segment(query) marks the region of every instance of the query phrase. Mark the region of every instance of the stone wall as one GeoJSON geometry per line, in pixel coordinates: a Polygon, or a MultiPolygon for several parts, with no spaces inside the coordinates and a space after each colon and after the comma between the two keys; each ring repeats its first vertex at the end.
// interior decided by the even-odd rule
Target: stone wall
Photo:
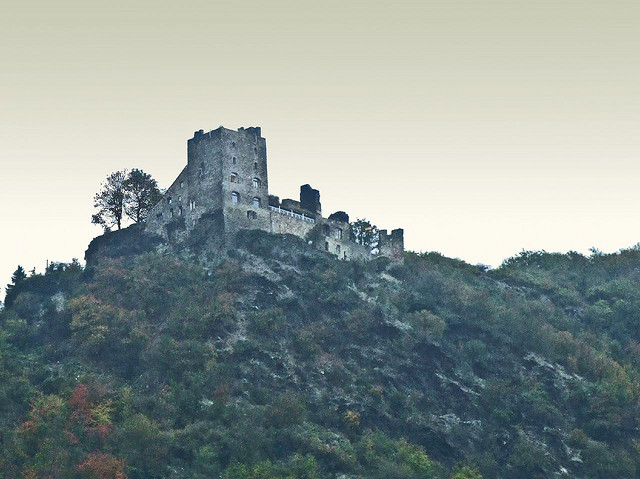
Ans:
{"type": "MultiPolygon", "coordinates": [[[[158,235],[173,244],[185,243],[203,215],[216,213],[219,220],[211,224],[222,230],[218,232],[204,230],[224,238],[242,229],[258,229],[280,234],[291,234],[305,239],[315,229],[313,242],[318,249],[326,251],[342,259],[368,259],[372,256],[369,248],[351,242],[348,215],[342,212],[336,213],[327,219],[322,217],[319,191],[306,184],[301,187],[300,200],[282,199],[281,207],[291,206],[290,212],[269,208],[268,176],[265,138],[261,138],[261,129],[257,127],[241,128],[236,131],[220,127],[206,133],[201,130],[194,133],[194,137],[188,141],[187,154],[187,164],[147,217],[147,231],[158,235]]],[[[404,247],[402,230],[395,230],[389,235],[382,229],[379,251],[381,255],[401,260],[404,247]]]]}

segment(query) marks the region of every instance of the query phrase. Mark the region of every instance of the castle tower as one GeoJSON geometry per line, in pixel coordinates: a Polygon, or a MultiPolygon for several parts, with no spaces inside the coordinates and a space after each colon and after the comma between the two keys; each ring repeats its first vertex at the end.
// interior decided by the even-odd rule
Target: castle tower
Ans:
{"type": "Polygon", "coordinates": [[[242,228],[256,228],[270,230],[268,207],[268,188],[266,142],[259,127],[241,128],[236,131],[221,127],[208,132],[196,131],[187,144],[187,165],[166,192],[162,200],[154,207],[147,220],[148,228],[153,232],[167,238],[191,230],[205,213],[221,221],[224,232],[229,233],[242,228]]]}

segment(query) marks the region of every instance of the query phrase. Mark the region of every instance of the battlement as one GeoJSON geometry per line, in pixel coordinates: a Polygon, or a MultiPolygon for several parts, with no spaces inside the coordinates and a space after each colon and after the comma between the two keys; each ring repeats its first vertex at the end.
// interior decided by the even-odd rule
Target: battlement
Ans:
{"type": "Polygon", "coordinates": [[[261,138],[261,127],[246,127],[248,128],[241,127],[237,130],[229,129],[221,126],[216,129],[205,132],[202,129],[194,132],[194,137],[188,140],[189,141],[197,142],[202,140],[213,139],[220,139],[226,134],[236,134],[248,136],[255,138],[261,138]]]}
{"type": "MultiPolygon", "coordinates": [[[[350,234],[349,216],[341,211],[323,219],[319,191],[306,184],[301,186],[299,200],[287,199],[280,201],[277,196],[269,194],[266,146],[266,141],[261,135],[261,127],[250,127],[234,130],[221,127],[211,131],[197,130],[187,144],[187,164],[153,209],[147,219],[147,229],[175,244],[184,242],[201,221],[214,217],[219,219],[212,234],[231,240],[237,231],[243,229],[260,229],[273,233],[292,234],[306,239],[320,249],[335,255],[341,259],[370,259],[373,254],[371,248],[355,243],[350,234]]],[[[404,249],[403,231],[397,228],[388,235],[385,230],[380,231],[379,254],[401,260],[404,249]]]]}

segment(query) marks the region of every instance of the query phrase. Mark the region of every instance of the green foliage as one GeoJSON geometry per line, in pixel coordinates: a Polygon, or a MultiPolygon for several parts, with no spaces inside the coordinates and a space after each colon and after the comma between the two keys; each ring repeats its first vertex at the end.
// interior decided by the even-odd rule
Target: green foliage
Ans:
{"type": "Polygon", "coordinates": [[[371,224],[371,222],[365,219],[358,219],[350,223],[350,236],[352,240],[358,244],[370,247],[376,246],[378,241],[379,235],[377,227],[371,224]]]}
{"type": "Polygon", "coordinates": [[[148,216],[150,209],[161,199],[161,194],[158,188],[156,180],[152,178],[150,174],[134,168],[128,175],[123,185],[125,193],[124,204],[124,210],[127,216],[136,223],[143,221],[148,216]]]}
{"type": "Polygon", "coordinates": [[[22,266],[18,265],[17,269],[13,272],[11,279],[11,283],[7,285],[5,289],[6,293],[4,303],[7,308],[11,307],[20,290],[21,285],[26,278],[26,274],[22,266]]]}
{"type": "Polygon", "coordinates": [[[94,197],[94,207],[98,210],[92,217],[92,223],[103,226],[107,232],[115,225],[119,231],[126,215],[136,223],[143,221],[147,216],[152,207],[159,201],[161,195],[156,182],[150,175],[138,169],[133,169],[129,173],[126,169],[111,173],[101,185],[101,189],[94,197]]]}
{"type": "Polygon", "coordinates": [[[11,303],[0,314],[0,466],[6,477],[229,478],[309,478],[332,477],[474,479],[485,477],[550,477],[562,467],[578,479],[636,477],[640,468],[640,339],[637,326],[640,321],[640,249],[634,248],[611,256],[524,252],[490,272],[435,253],[408,254],[403,264],[380,261],[363,264],[335,261],[295,238],[246,231],[238,236],[238,250],[217,253],[208,270],[173,256],[145,252],[128,243],[144,242],[135,228],[112,233],[93,243],[88,270],[76,264],[52,263],[44,274],[16,275],[11,303]]]}

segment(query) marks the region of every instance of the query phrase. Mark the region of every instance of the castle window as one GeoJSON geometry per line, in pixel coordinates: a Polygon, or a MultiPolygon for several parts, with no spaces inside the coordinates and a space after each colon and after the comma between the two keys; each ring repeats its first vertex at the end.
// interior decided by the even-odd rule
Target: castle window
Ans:
{"type": "Polygon", "coordinates": [[[255,211],[249,210],[247,212],[247,218],[252,220],[257,218],[257,213],[255,211]]]}
{"type": "Polygon", "coordinates": [[[254,197],[253,200],[253,206],[256,207],[260,207],[261,205],[261,199],[258,197],[254,197]]]}
{"type": "Polygon", "coordinates": [[[239,203],[240,196],[239,193],[238,193],[234,191],[234,192],[231,193],[231,199],[232,203],[239,203]]]}
{"type": "Polygon", "coordinates": [[[325,251],[329,251],[329,243],[327,242],[325,242],[325,251]]]}
{"type": "Polygon", "coordinates": [[[258,154],[257,153],[257,149],[258,148],[254,147],[254,153],[258,154]]]}
{"type": "Polygon", "coordinates": [[[252,183],[254,188],[259,188],[261,184],[261,183],[260,179],[256,178],[253,178],[252,183]]]}
{"type": "Polygon", "coordinates": [[[237,158],[236,157],[232,157],[232,164],[235,165],[236,165],[237,161],[237,158]]]}
{"type": "Polygon", "coordinates": [[[179,208],[179,216],[182,216],[183,214],[183,208],[181,205],[179,208]]]}
{"type": "Polygon", "coordinates": [[[182,180],[180,183],[180,188],[183,188],[184,187],[184,183],[182,180]]]}
{"type": "Polygon", "coordinates": [[[232,147],[236,148],[234,147],[236,147],[236,143],[234,142],[232,142],[232,147]]]}
{"type": "Polygon", "coordinates": [[[330,236],[331,232],[330,226],[325,224],[323,227],[325,237],[326,236],[330,236]]]}
{"type": "Polygon", "coordinates": [[[168,197],[167,199],[167,203],[170,204],[172,204],[172,197],[168,197]]]}
{"type": "Polygon", "coordinates": [[[238,177],[237,173],[233,172],[230,176],[230,180],[232,183],[236,183],[238,178],[238,177]]]}
{"type": "Polygon", "coordinates": [[[258,168],[258,162],[254,162],[254,170],[256,170],[257,172],[258,168]]]}
{"type": "Polygon", "coordinates": [[[171,217],[174,217],[174,211],[172,207],[170,210],[170,213],[171,217]]]}
{"type": "Polygon", "coordinates": [[[336,253],[339,254],[341,250],[341,249],[340,245],[336,245],[336,253]]]}
{"type": "Polygon", "coordinates": [[[195,208],[195,201],[193,200],[191,200],[189,204],[190,209],[192,212],[195,208]]]}
{"type": "Polygon", "coordinates": [[[346,260],[347,260],[347,255],[346,250],[343,254],[343,259],[346,260]]]}
{"type": "Polygon", "coordinates": [[[178,201],[181,201],[182,200],[182,196],[179,196],[178,199],[178,201]]]}
{"type": "Polygon", "coordinates": [[[160,220],[164,219],[163,218],[163,214],[162,213],[158,213],[157,215],[157,219],[160,220]]]}
{"type": "Polygon", "coordinates": [[[335,232],[335,235],[336,239],[342,239],[343,237],[343,233],[342,229],[338,228],[337,228],[335,232]]]}

